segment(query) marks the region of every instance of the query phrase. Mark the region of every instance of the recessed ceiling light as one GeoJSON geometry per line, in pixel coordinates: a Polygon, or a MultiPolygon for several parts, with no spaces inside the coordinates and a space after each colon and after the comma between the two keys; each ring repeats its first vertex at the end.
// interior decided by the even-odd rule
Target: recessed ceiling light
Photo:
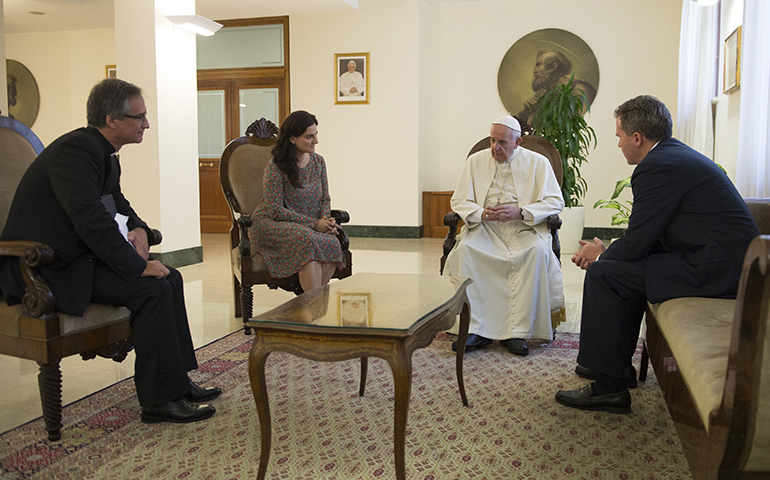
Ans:
{"type": "Polygon", "coordinates": [[[37,16],[45,15],[45,12],[35,11],[30,11],[29,14],[34,15],[39,15],[37,16]]]}

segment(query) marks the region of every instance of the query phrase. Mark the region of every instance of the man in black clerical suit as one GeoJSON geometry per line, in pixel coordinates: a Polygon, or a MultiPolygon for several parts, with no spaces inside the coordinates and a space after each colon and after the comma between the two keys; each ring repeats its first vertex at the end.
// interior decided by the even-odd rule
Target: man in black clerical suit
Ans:
{"type": "Polygon", "coordinates": [[[646,301],[657,303],[673,298],[692,296],[723,298],[735,298],[744,256],[750,241],[760,233],[743,200],[727,176],[714,162],[672,137],[672,119],[664,103],[651,96],[639,96],[620,105],[614,112],[619,145],[629,165],[637,165],[631,179],[634,200],[627,231],[607,248],[596,238],[593,243],[581,241],[582,247],[571,260],[585,270],[580,343],[576,374],[596,381],[578,390],[560,391],[555,396],[559,403],[575,408],[605,410],[615,413],[630,413],[631,398],[627,388],[636,386],[636,373],[631,365],[646,301]]]}
{"type": "MultiPolygon", "coordinates": [[[[150,128],[140,87],[117,79],[106,79],[93,87],[87,102],[87,126],[63,135],[46,148],[29,167],[18,186],[1,239],[38,241],[48,244],[55,253],[55,261],[39,269],[55,295],[57,311],[81,316],[89,303],[125,306],[131,311],[132,336],[136,354],[135,382],[144,422],[153,423],[165,421],[183,423],[201,420],[214,414],[214,407],[199,403],[213,399],[222,392],[218,387],[202,388],[188,379],[187,372],[197,367],[184,301],[183,281],[180,272],[149,258],[148,225],[139,218],[121,192],[117,152],[123,145],[142,142],[144,129],[150,128]],[[124,234],[120,229],[115,213],[126,216],[124,234]]],[[[5,258],[0,259],[0,287],[9,304],[19,303],[24,294],[25,285],[17,262],[12,262],[5,258]]]]}

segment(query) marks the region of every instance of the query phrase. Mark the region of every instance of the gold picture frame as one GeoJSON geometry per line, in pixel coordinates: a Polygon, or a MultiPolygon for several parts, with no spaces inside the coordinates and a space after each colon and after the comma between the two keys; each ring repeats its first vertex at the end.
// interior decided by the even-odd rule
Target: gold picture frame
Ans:
{"type": "Polygon", "coordinates": [[[335,54],[335,104],[370,104],[370,83],[369,52],[364,53],[355,53],[335,54]],[[352,71],[349,66],[355,66],[352,71]]]}
{"type": "Polygon", "coordinates": [[[371,293],[338,293],[338,325],[348,327],[372,327],[372,300],[371,293]]]}
{"type": "Polygon", "coordinates": [[[118,78],[117,75],[117,70],[116,65],[106,65],[105,68],[105,78],[118,78]]]}
{"type": "Polygon", "coordinates": [[[723,87],[723,92],[726,94],[736,91],[740,86],[740,73],[741,51],[741,26],[739,26],[724,40],[724,64],[723,87]]]}

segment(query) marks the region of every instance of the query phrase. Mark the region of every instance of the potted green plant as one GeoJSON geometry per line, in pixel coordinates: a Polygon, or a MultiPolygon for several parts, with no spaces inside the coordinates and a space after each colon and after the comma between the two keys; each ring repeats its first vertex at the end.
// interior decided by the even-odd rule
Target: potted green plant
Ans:
{"type": "Polygon", "coordinates": [[[611,225],[615,226],[628,224],[632,208],[633,201],[629,200],[625,200],[624,202],[618,201],[617,199],[623,190],[630,187],[631,176],[617,182],[613,193],[610,200],[601,199],[596,202],[593,207],[594,209],[601,208],[607,208],[617,210],[617,213],[614,214],[611,221],[611,225]]]}
{"type": "Polygon", "coordinates": [[[563,173],[562,192],[566,207],[561,216],[563,223],[560,235],[562,239],[562,253],[574,253],[579,247],[578,240],[582,239],[585,215],[585,210],[580,203],[588,188],[587,182],[580,172],[580,167],[587,162],[587,157],[591,143],[596,147],[596,135],[592,127],[588,125],[583,115],[590,107],[585,93],[581,90],[573,91],[574,72],[568,82],[557,86],[545,93],[538,103],[538,108],[533,118],[533,127],[534,133],[550,141],[559,153],[562,159],[563,173]]]}

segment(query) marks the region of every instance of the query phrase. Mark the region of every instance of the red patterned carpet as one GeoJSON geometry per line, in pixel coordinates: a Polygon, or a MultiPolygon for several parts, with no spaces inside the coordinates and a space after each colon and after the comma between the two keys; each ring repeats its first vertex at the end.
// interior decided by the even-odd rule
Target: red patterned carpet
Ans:
{"type": "MultiPolygon", "coordinates": [[[[465,355],[465,381],[470,407],[462,407],[454,372],[454,359],[448,336],[440,334],[430,347],[416,351],[413,358],[414,372],[406,441],[407,479],[688,479],[692,477],[653,373],[644,385],[632,391],[634,413],[627,415],[577,411],[557,404],[553,398],[557,389],[581,387],[585,382],[573,373],[577,351],[577,335],[560,334],[553,343],[532,347],[529,357],[514,357],[498,345],[465,355]]],[[[185,425],[141,423],[132,379],[122,382],[65,407],[62,441],[48,442],[40,419],[0,435],[0,479],[42,478],[69,479],[255,479],[259,460],[259,423],[248,379],[247,358],[252,339],[237,332],[197,351],[200,367],[194,379],[205,385],[220,385],[225,393],[213,402],[218,414],[206,421],[185,425]]],[[[266,369],[273,424],[273,450],[267,475],[268,479],[394,479],[392,438],[393,418],[393,388],[391,371],[384,360],[370,359],[366,397],[358,397],[359,362],[319,363],[276,352],[269,357],[266,369]]]]}

